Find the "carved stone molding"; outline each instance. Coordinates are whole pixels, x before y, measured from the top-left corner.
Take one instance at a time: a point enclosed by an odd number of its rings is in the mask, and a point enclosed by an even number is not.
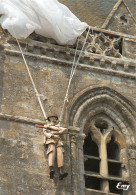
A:
[[[102,139],[106,141],[104,142],[107,143],[111,140],[111,135],[112,135],[114,131],[113,132],[114,128],[111,126],[110,126],[106,129],[104,129],[104,133],[103,134],[97,126],[96,128],[95,122],[97,121],[93,121],[91,125],[87,128],[87,131],[91,133],[93,141],[97,143],[99,146],[100,144]],[[98,120],[102,120],[101,118],[100,119],[96,119],[98,122]]]
[[[70,135],[70,142],[72,143],[76,143],[77,141],[78,135],[74,134],[72,135]]]
[[[131,125],[133,129],[135,125],[135,117],[136,109],[134,105],[130,102],[123,96],[116,91],[113,90],[107,87],[97,87],[93,88],[88,88],[82,91],[75,96],[70,104],[71,105],[72,105],[69,109],[69,113],[70,119],[69,117],[69,122],[72,126],[72,122],[75,126],[81,126],[83,119],[86,120],[92,116],[88,116],[90,112],[94,115],[96,111],[97,110],[95,109],[100,110],[100,106],[103,104],[102,108],[105,113],[118,123],[119,119],[123,117],[129,124],[130,127]],[[121,129],[125,129],[125,125],[123,128],[123,123],[119,122],[119,127],[122,126]],[[85,114],[86,112],[86,119],[84,119]],[[108,105],[104,105],[106,101]],[[84,121],[85,124],[88,121]],[[111,113],[107,113],[107,111],[109,112]]]
[[[132,159],[136,161],[136,150],[130,149],[128,149],[128,160],[132,160]]]

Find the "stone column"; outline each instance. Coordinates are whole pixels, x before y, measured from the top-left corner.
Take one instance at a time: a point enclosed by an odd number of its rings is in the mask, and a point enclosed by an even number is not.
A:
[[[71,127],[73,128],[69,128],[70,138],[70,142],[71,158],[70,156],[71,160],[71,175],[72,173],[71,177],[72,191],[71,195],[78,195],[78,169],[77,154],[78,149],[77,148],[77,140],[79,135],[79,131],[81,131],[77,128]]]
[[[85,180],[84,176],[85,172],[84,165],[84,155],[83,148],[84,140],[86,136],[84,133],[80,133],[78,139],[77,144],[78,142],[78,154],[77,158],[78,164],[78,174],[79,172],[78,178],[81,178],[79,179],[78,180],[78,195],[85,195]]]
[[[72,183],[72,195],[78,195],[78,191],[77,193],[78,189],[77,174],[77,145],[76,140],[77,142],[77,136],[75,135],[71,135],[70,141],[71,143],[71,171],[72,175],[71,179]]]
[[[130,183],[131,181],[130,185],[132,190],[132,194],[135,195],[136,193],[136,145],[133,145],[131,149],[131,145],[130,148],[128,151],[128,159],[129,163],[130,177]]]

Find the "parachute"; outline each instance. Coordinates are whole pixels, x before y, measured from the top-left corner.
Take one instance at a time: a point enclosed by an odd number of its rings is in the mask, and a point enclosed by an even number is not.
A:
[[[2,17],[0,19],[0,25],[1,25],[3,29],[7,29],[12,36],[17,38],[20,39],[24,39],[28,37],[31,33],[35,31],[38,34],[46,37],[55,39],[59,44],[73,44],[77,38],[79,36],[85,31],[88,26],[85,22],[81,22],[66,6],[60,3],[56,0],[0,0],[0,16],[2,13]]]

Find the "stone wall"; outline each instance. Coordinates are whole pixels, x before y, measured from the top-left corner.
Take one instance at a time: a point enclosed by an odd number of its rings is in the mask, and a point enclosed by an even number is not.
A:
[[[70,164],[69,153],[69,144],[66,139],[65,150],[66,150],[65,163],[65,167],[68,171],[69,175],[66,181],[60,182],[58,178],[57,168],[55,178],[52,182],[49,177],[49,170],[47,161],[47,157],[43,143],[43,135],[41,130],[35,128],[34,125],[19,123],[11,121],[0,120],[1,131],[0,144],[1,155],[0,162],[0,174],[1,172],[0,181],[0,194],[3,195],[13,194],[11,195],[19,194],[24,195],[28,194],[32,194],[36,195],[39,194],[48,195],[52,194],[56,195],[63,194],[71,194],[71,184],[70,180],[71,176],[71,171],[69,168]]]
[[[41,129],[34,126],[38,119],[42,124],[44,120],[38,102],[28,75],[21,55],[18,49],[16,41],[7,34],[2,40],[0,50],[0,90],[0,119],[0,174],[0,195],[24,195],[36,194],[51,195],[74,195],[83,195],[85,192],[84,182],[83,153],[83,145],[84,135],[83,129],[84,121],[79,121],[81,115],[84,119],[88,116],[86,111],[80,113],[78,109],[86,97],[93,98],[94,91],[102,90],[101,99],[94,103],[99,111],[99,102],[104,109],[106,102],[108,110],[119,112],[119,122],[116,121],[117,117],[112,119],[120,129],[121,133],[128,132],[126,139],[127,147],[134,152],[130,159],[131,163],[130,174],[131,189],[134,193],[136,188],[135,183],[134,165],[135,159],[135,147],[131,148],[131,145],[136,146],[135,136],[136,92],[135,88],[136,70],[136,64],[134,58],[134,50],[127,54],[126,48],[133,44],[132,50],[136,47],[132,37],[124,39],[124,52],[120,58],[113,56],[103,56],[100,54],[96,54],[86,49],[79,64],[70,88],[69,99],[66,105],[65,113],[63,119],[63,125],[68,126],[70,134],[65,137],[65,169],[68,170],[68,177],[61,181],[58,180],[58,173],[56,167],[56,172],[55,179],[51,181],[49,178],[49,170],[47,162],[46,150],[43,145],[43,134]],[[69,79],[76,46],[68,47],[60,46],[51,40],[42,38],[42,41],[36,40],[33,36],[26,41],[20,41],[22,47],[25,53],[25,56],[33,78],[43,103],[45,110],[47,114],[54,112],[60,115]],[[103,99],[103,92],[106,88],[106,94],[111,91],[111,97],[114,101],[118,96],[119,103],[114,103],[109,99]],[[107,30],[105,36],[109,35]],[[123,131],[122,125],[125,129]]]
[[[93,26],[102,27],[103,24],[115,5],[118,1],[118,0],[94,0],[60,0],[60,2],[66,5],[81,21],[85,21],[89,25]],[[115,14],[113,14],[112,18],[109,22],[111,29],[114,29],[115,31],[122,32],[122,34],[125,30],[125,33],[132,34],[130,33],[134,34],[135,30],[135,26],[134,22],[133,22],[129,12],[126,9],[126,8],[123,3],[122,3],[120,7],[116,10]],[[133,15],[136,20],[136,15],[135,11],[136,7],[136,3],[135,0],[124,0],[125,4],[126,4]],[[121,23],[119,15],[122,16],[124,13],[125,15],[125,16],[128,21],[124,24],[123,23],[122,25],[123,19]],[[114,21],[114,25],[113,23],[113,19],[114,20],[116,20],[116,22]],[[128,31],[127,28],[128,24],[129,26]],[[127,26],[126,24],[127,22]]]

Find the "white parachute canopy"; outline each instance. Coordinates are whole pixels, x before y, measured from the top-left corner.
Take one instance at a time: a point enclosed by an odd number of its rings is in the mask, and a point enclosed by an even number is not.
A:
[[[3,14],[1,18],[0,19],[0,23],[3,29],[7,29],[10,33],[11,35],[15,37],[15,35],[18,39],[22,38],[24,39],[26,38],[34,31],[38,34],[46,37],[55,39],[59,44],[73,44],[78,36],[80,36],[85,30],[88,26],[86,23],[82,22],[64,5],[60,3],[56,0],[0,0],[0,14]]]

